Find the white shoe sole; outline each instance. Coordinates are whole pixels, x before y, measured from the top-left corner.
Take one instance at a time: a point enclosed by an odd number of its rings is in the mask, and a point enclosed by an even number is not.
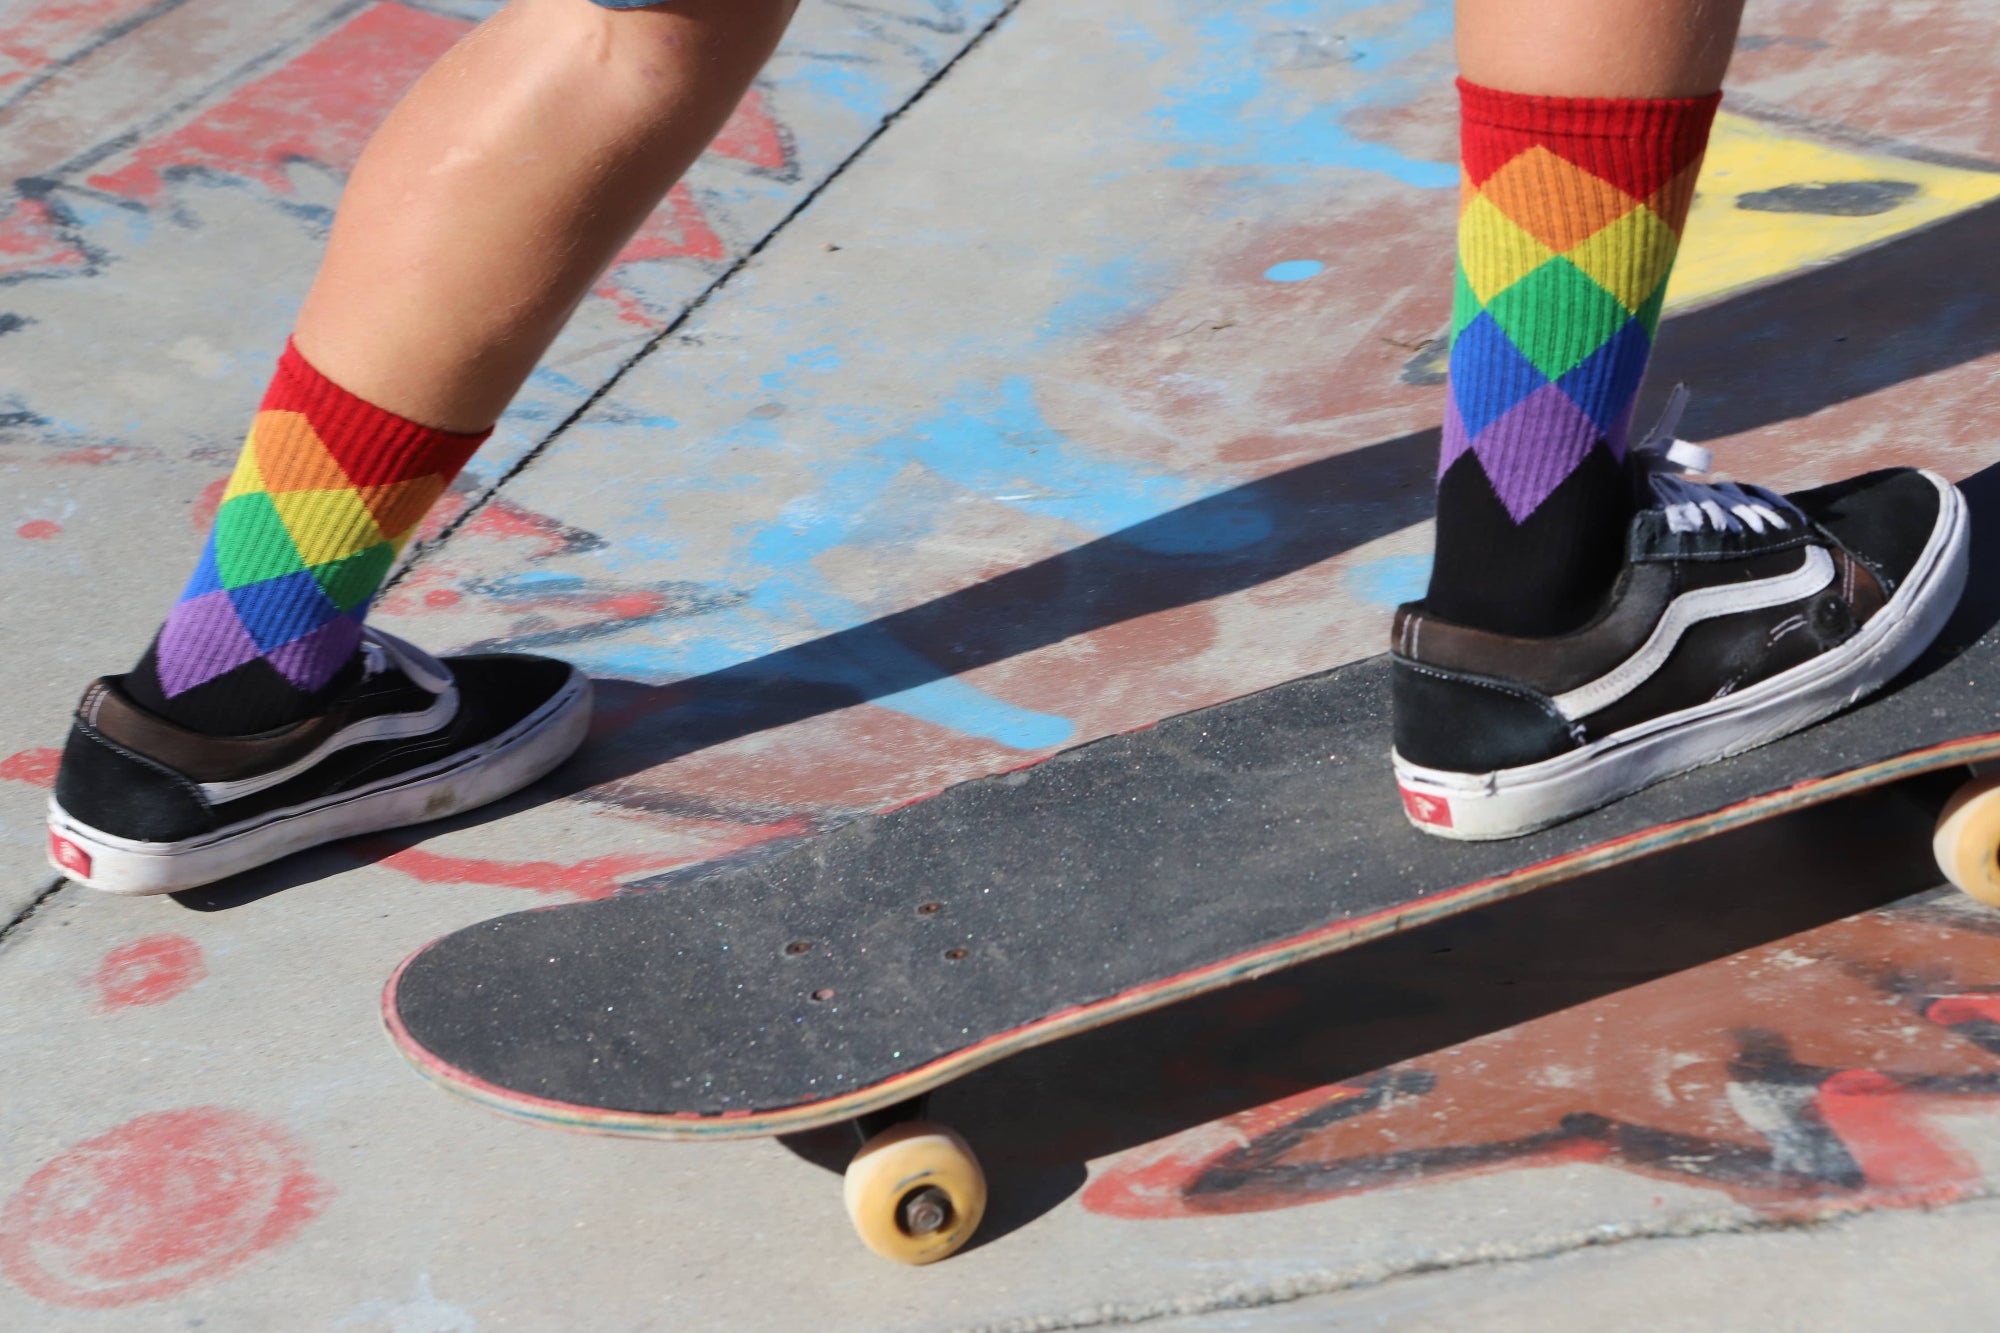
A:
[[[554,769],[581,745],[589,724],[591,693],[588,678],[574,670],[567,683],[535,712],[488,741],[372,785],[297,806],[280,809],[197,838],[170,843],[136,841],[105,833],[72,817],[51,797],[48,810],[49,862],[70,881],[115,895],[144,896],[197,888],[326,842],[451,816],[492,802],[521,789]]]
[[[1968,572],[1969,522],[1963,497],[1948,480],[1924,471],[1940,492],[1941,513],[1931,538],[1903,584],[1861,632],[1842,645],[1745,690],[1645,722],[1544,762],[1479,775],[1418,767],[1392,752],[1394,772],[1411,823],[1428,834],[1462,840],[1490,840],[1524,835],[1587,812],[1671,776],[1771,742],[1833,714],[1893,680],[1931,644],[1956,609]]]

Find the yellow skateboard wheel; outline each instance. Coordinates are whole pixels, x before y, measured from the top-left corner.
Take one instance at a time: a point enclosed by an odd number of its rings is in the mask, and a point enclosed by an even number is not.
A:
[[[891,1127],[867,1142],[852,1160],[844,1176],[844,1199],[849,1216],[861,1240],[877,1254],[900,1263],[916,1265],[931,1263],[955,1253],[971,1238],[984,1214],[987,1184],[976,1158],[961,1136],[946,1127],[926,1121],[908,1121]]]
[[[1948,880],[1967,894],[1991,906],[2000,907],[2000,776],[1977,778],[1962,785],[1942,809],[1934,835],[1933,848],[1937,863]]]

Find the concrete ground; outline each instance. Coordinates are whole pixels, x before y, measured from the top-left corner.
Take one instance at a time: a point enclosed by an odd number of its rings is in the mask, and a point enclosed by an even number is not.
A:
[[[380,606],[383,622],[437,650],[496,643],[571,656],[600,679],[599,734],[574,764],[496,813],[320,851],[197,895],[123,902],[62,885],[41,864],[39,815],[67,708],[89,676],[128,665],[179,587],[316,256],[344,172],[395,93],[490,4],[482,0],[14,0],[0,20],[0,551],[11,706],[0,726],[0,1327],[43,1329],[787,1329],[1872,1327],[1978,1321],[2000,1292],[1988,1266],[2000,1148],[2000,919],[1930,888],[1927,791],[1884,793],[1408,936],[992,1067],[939,1095],[995,1175],[993,1216],[975,1248],[931,1270],[891,1269],[846,1234],[829,1140],[678,1146],[567,1136],[493,1118],[422,1085],[380,1037],[375,996],[396,961],[436,933],[525,905],[598,896],[1378,650],[1390,605],[1422,585],[1454,217],[1448,4],[1322,0],[808,0],[787,45],[707,157],[598,288]],[[1734,474],[1791,487],[1894,461],[1981,474],[2000,389],[2000,93],[1990,0],[1753,0],[1653,377],[1696,390],[1687,426]]]

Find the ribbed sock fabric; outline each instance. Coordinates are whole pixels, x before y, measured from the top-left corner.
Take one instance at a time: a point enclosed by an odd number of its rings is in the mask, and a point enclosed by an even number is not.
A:
[[[1426,604],[1438,617],[1498,632],[1541,637],[1578,628],[1597,610],[1619,567],[1635,499],[1623,462],[1636,395],[1649,357],[1673,261],[1720,94],[1688,99],[1557,98],[1500,92],[1460,80],[1463,181],[1448,397],[1439,469],[1436,557]]]
[[[325,378],[289,343],[228,484],[198,567],[139,665],[124,680],[125,689],[143,706],[190,729],[217,735],[247,735],[294,723],[315,713],[357,659],[361,626],[369,605],[423,516],[490,432],[459,434],[426,427],[369,404]]]

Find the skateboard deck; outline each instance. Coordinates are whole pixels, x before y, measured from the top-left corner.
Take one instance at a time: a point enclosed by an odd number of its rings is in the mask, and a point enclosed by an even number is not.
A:
[[[1410,827],[1389,774],[1387,659],[1370,659],[1067,751],[1034,767],[959,785],[923,802],[855,821],[752,861],[688,873],[653,891],[508,915],[447,935],[406,960],[385,988],[385,1021],[398,1047],[427,1078],[486,1106],[536,1121],[601,1132],[692,1139],[796,1132],[877,1112],[1014,1052],[1475,907],[1910,775],[2000,758],[2000,635],[1978,578],[1955,620],[1907,676],[1871,701],[1786,739],[1670,780],[1552,829],[1508,842],[1468,843],[1431,838]]]

